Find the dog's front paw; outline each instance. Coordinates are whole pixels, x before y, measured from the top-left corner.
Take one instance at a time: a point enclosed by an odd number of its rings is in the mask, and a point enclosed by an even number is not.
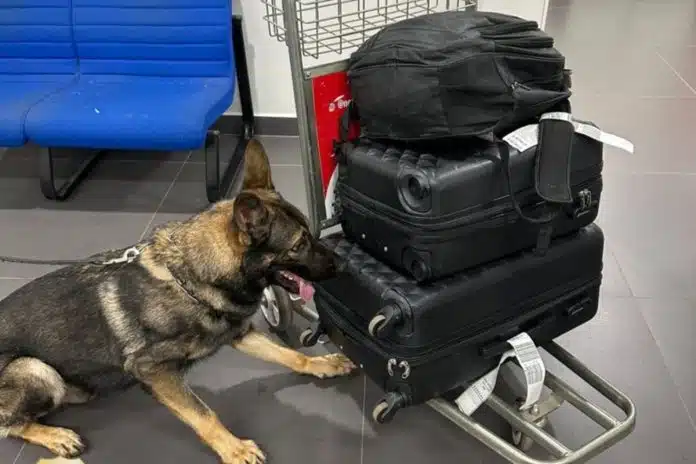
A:
[[[51,428],[49,432],[45,434],[45,438],[42,444],[57,456],[65,458],[75,458],[85,452],[86,446],[80,436],[71,430],[62,428]]]
[[[256,443],[251,440],[240,440],[236,446],[231,451],[228,456],[224,457],[221,464],[263,464],[266,458],[264,454],[256,444]]]
[[[307,357],[306,366],[303,372],[310,375],[320,378],[328,378],[348,375],[356,369],[355,364],[343,354],[338,353],[321,356]]]

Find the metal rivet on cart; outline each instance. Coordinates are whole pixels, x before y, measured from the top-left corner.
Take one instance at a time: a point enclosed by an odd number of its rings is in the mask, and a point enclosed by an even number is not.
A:
[[[385,246],[383,250],[385,252],[389,251],[388,250],[388,247]]]
[[[366,236],[363,232],[363,234],[361,234],[361,238],[364,239],[366,238]]]

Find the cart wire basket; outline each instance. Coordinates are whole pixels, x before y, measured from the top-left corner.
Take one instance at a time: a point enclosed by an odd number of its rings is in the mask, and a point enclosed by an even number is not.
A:
[[[445,10],[473,8],[476,2],[469,0],[448,0],[441,2],[437,0],[295,0],[296,19],[302,56],[317,58],[328,53],[342,54],[358,47],[371,35],[386,25],[408,18]],[[261,0],[265,7],[264,21],[267,23],[269,35],[285,43],[287,34],[284,22],[282,0]]]
[[[409,18],[436,12],[477,8],[476,2],[468,0],[260,0],[265,6],[264,20],[267,24],[269,35],[287,44],[298,125],[300,148],[307,199],[308,217],[312,233],[317,235],[339,223],[335,209],[334,189],[337,179],[337,167],[333,152],[341,115],[351,100],[347,76],[347,55],[384,26]],[[586,398],[568,384],[549,372],[545,384],[547,394],[529,410],[521,411],[515,401],[506,401],[495,393],[484,403],[511,426],[511,440],[505,440],[477,421],[475,417],[462,413],[450,399],[436,398],[429,401],[428,405],[502,457],[515,464],[574,464],[586,462],[626,437],[635,427],[636,413],[634,404],[627,396],[595,373],[554,342],[541,348],[625,414],[624,419],[618,419]],[[302,316],[313,325],[302,333],[299,341],[306,347],[320,342],[321,322],[315,310],[276,286],[265,289],[261,310],[272,331],[283,334],[290,326],[295,313]],[[549,416],[564,403],[570,404],[605,430],[580,448],[572,449],[546,432]],[[379,423],[391,405],[384,399],[374,406],[373,417]],[[547,453],[548,459],[534,457],[529,453],[534,444]],[[317,64],[316,60],[325,55],[336,56],[334,61]],[[313,62],[311,66],[305,66],[305,60]]]

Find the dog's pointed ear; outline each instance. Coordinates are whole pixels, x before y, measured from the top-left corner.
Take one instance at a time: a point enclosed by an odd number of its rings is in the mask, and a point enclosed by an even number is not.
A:
[[[258,243],[262,242],[267,238],[270,231],[270,215],[261,198],[250,192],[242,192],[234,199],[233,215],[233,219],[239,231],[246,235],[251,239],[252,243]]]
[[[242,190],[257,189],[274,190],[274,187],[271,174],[271,166],[266,152],[262,144],[257,139],[253,139],[248,142],[244,155],[244,177]]]

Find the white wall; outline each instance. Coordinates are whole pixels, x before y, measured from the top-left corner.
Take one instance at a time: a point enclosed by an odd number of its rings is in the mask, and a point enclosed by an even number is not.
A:
[[[266,9],[261,0],[232,0],[235,14],[241,13],[243,17],[248,61],[252,86],[252,96],[255,107],[255,113],[260,116],[295,117],[295,110],[287,49],[286,45],[269,36],[266,23],[262,19]],[[548,0],[479,0],[479,9],[516,15],[538,21],[543,27],[548,7]],[[236,100],[227,112],[229,114],[240,114],[239,104]],[[324,63],[342,59],[340,55],[328,55],[320,60]],[[306,60],[305,66],[316,64],[315,60]]]
[[[478,9],[484,11],[490,11],[514,15],[531,20],[537,21],[543,30],[549,5],[549,0],[478,0]]]

